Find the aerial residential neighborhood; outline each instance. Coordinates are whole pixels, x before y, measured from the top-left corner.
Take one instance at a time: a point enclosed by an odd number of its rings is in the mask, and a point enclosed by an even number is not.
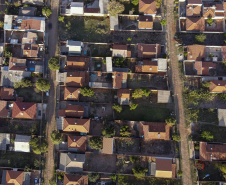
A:
[[[155,185],[226,185],[226,180],[226,23],[226,1],[221,0],[80,0],[2,0],[0,6],[0,173],[0,185]]]

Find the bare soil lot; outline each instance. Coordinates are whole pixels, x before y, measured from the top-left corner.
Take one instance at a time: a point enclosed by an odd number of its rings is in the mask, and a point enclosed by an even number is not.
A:
[[[84,169],[82,170],[86,171],[99,172],[116,173],[116,155],[101,154],[93,153],[86,153],[86,160],[84,164]]]
[[[112,119],[113,115],[113,113],[112,104],[110,103],[104,103],[106,104],[102,103],[100,104],[98,103],[91,103],[90,110],[90,117],[100,117],[104,119]]]
[[[90,135],[97,136],[101,136],[102,133],[102,129],[104,126],[102,121],[99,121],[91,120],[90,129]]]
[[[115,140],[116,148],[116,152],[119,154],[140,154],[141,148],[140,138],[133,138],[119,137],[121,138],[116,138]]]
[[[29,102],[40,103],[42,102],[42,95],[41,91],[37,92],[39,91],[35,92],[35,88],[31,87],[27,88],[22,88],[16,89],[16,92],[19,97],[23,97],[25,102]]]

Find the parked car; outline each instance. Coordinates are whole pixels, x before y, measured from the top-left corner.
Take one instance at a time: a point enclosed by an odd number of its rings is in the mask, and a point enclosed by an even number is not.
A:
[[[46,96],[49,96],[49,91],[46,91]]]
[[[39,184],[38,183],[38,178],[35,178],[35,185]]]

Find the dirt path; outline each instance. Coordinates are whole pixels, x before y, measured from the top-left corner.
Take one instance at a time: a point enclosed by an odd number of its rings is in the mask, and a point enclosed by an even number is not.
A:
[[[46,164],[45,168],[44,179],[45,185],[48,185],[50,180],[52,179],[54,171],[54,161],[55,155],[54,150],[54,146],[51,141],[50,136],[51,132],[56,129],[55,113],[56,97],[56,88],[57,84],[56,79],[56,73],[51,71],[50,71],[48,79],[49,79],[51,86],[49,93],[48,105],[47,110],[47,125],[46,130],[48,142],[48,152],[46,155]],[[51,24],[52,28],[48,30],[49,40],[49,47],[48,45],[49,51],[49,58],[56,55],[56,47],[58,40],[58,35],[57,31],[58,27],[57,20],[58,22],[58,14],[59,0],[52,0],[51,2],[52,14],[49,20],[49,24]]]
[[[177,52],[176,50],[174,36],[176,27],[174,23],[174,12],[173,14],[174,6],[174,1],[172,0],[167,0],[166,4],[167,8],[167,36],[168,52],[170,60],[170,74],[172,82],[171,84],[171,88],[173,91],[175,103],[175,109],[177,117],[177,119],[179,123],[179,130],[181,138],[181,144],[180,148],[181,152],[181,160],[183,175],[182,179],[183,181],[183,185],[192,185],[191,175],[191,171],[189,159],[188,146],[188,142],[185,118],[183,105],[182,92],[182,88],[183,84],[180,79],[179,69],[177,57]]]

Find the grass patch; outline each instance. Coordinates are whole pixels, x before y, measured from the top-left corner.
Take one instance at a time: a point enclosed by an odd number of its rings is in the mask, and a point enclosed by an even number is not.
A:
[[[198,117],[198,121],[203,122],[212,123],[216,123],[214,124],[218,125],[218,116],[217,109],[199,109]]]
[[[134,15],[139,14],[138,7],[138,5],[134,5],[129,1],[127,2],[125,2],[121,3],[125,6],[125,10],[121,13],[124,14],[129,14],[130,11],[133,11],[133,14],[136,14]]]
[[[108,57],[108,56],[110,57],[112,55],[110,49],[111,46],[109,45],[105,45],[95,44],[97,45],[91,44],[93,45],[89,45],[89,47],[91,52],[91,56],[94,57]]]
[[[123,109],[121,113],[117,113],[117,119],[120,120],[126,120],[141,121],[145,121],[160,122],[164,122],[166,118],[170,116],[171,111],[169,109],[163,108],[153,107],[150,105],[138,105],[138,106],[135,110],[131,111],[129,107],[130,106],[123,106]]]
[[[23,97],[25,102],[29,102],[40,103],[42,102],[42,94],[41,92],[37,93],[35,92],[34,88],[30,87],[31,88],[22,88],[16,89],[16,92],[19,97]]]

